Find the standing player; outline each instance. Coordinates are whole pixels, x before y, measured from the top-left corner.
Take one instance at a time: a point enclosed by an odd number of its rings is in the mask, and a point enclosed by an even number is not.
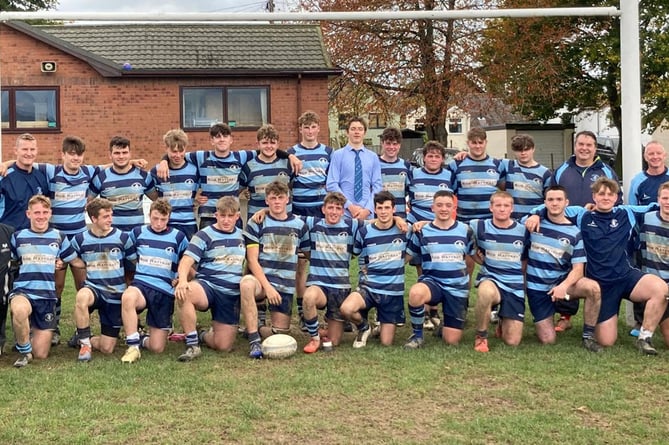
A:
[[[188,244],[184,234],[178,230],[168,227],[171,208],[167,201],[161,198],[152,203],[149,216],[150,224],[136,227],[129,235],[135,247],[137,256],[137,266],[132,283],[122,294],[122,318],[128,349],[121,359],[122,363],[134,363],[141,358],[140,345],[158,354],[164,350],[169,332],[172,326],[172,318],[174,307],[174,294],[173,283],[175,279],[179,260]],[[147,322],[149,329],[149,336],[141,339],[138,330],[138,313],[148,309]]]
[[[489,352],[488,343],[488,329],[491,308],[499,303],[499,322],[496,334],[508,345],[516,346],[521,342],[525,309],[525,292],[524,273],[529,243],[529,233],[525,227],[511,218],[513,210],[513,199],[508,192],[497,191],[490,198],[491,219],[475,220],[470,223],[473,230],[478,253],[474,258],[477,263],[481,264],[477,279],[478,295],[475,309],[476,325],[476,335],[474,349],[479,352]]]
[[[586,257],[580,230],[565,217],[564,211],[569,202],[562,186],[550,186],[545,193],[546,216],[541,221],[541,231],[530,233],[530,245],[526,275],[526,283],[528,301],[534,320],[537,337],[542,344],[555,344],[556,336],[554,326],[555,302],[572,298],[584,298],[584,324],[582,342],[584,348],[592,352],[601,352],[602,348],[593,337],[601,303],[599,285],[594,281],[584,277]]]
[[[411,169],[409,162],[398,157],[402,141],[402,134],[400,130],[396,128],[391,127],[384,129],[380,137],[381,141],[381,153],[379,156],[381,171],[381,177],[383,185],[383,190],[390,192],[395,197],[395,215],[404,219],[407,219],[407,197],[409,193],[409,186]]]
[[[432,207],[435,193],[440,190],[451,190],[451,171],[443,167],[446,151],[443,145],[436,141],[428,141],[423,148],[423,167],[414,169],[410,177],[409,192],[410,212],[408,216],[408,222],[415,223],[421,221],[433,221],[435,216]]]
[[[21,355],[14,363],[14,367],[25,367],[33,358],[44,359],[49,354],[55,321],[55,307],[57,298],[55,291],[55,270],[63,252],[62,237],[58,231],[48,227],[51,214],[51,205],[49,199],[42,195],[35,195],[28,202],[26,214],[30,224],[29,228],[17,231],[12,236],[11,242],[12,258],[20,263],[19,272],[12,291],[9,296],[16,346]]]
[[[305,223],[299,218],[287,213],[286,208],[290,198],[288,186],[280,182],[273,182],[266,187],[266,202],[269,210],[262,223],[256,223],[253,219],[249,220],[245,232],[247,265],[251,274],[244,276],[240,282],[242,300],[253,298],[260,303],[265,299],[270,303],[271,321],[272,325],[271,329],[263,325],[261,333],[264,338],[274,333],[285,333],[289,332],[295,284],[298,251],[309,252],[309,234]],[[246,326],[250,343],[260,343],[260,337],[256,325],[250,324],[247,319]]]
[[[514,211],[511,218],[518,220],[529,214],[531,210],[544,202],[544,191],[550,183],[552,175],[548,168],[540,164],[534,159],[535,145],[533,138],[526,134],[518,134],[511,139],[511,147],[516,160],[503,160],[505,173],[504,188],[514,198]]]
[[[178,357],[178,361],[190,361],[201,356],[200,341],[216,350],[229,352],[233,348],[240,314],[240,281],[243,274],[243,264],[245,256],[244,241],[242,231],[236,225],[239,215],[239,203],[235,198],[228,196],[219,199],[217,203],[216,223],[197,232],[190,242],[179,264],[178,273],[179,280],[175,290],[176,301],[179,308],[179,319],[186,335],[186,351]],[[201,311],[211,310],[213,328],[198,339],[196,310]],[[241,301],[242,309],[247,325],[256,326],[255,300],[246,295],[246,300]],[[251,344],[250,358],[261,358],[263,354],[257,342]],[[195,279],[188,281],[189,271],[196,266]]]
[[[265,200],[266,196],[265,190],[269,183],[277,181],[289,184],[293,175],[288,159],[279,159],[277,155],[279,136],[278,132],[273,125],[267,124],[259,128],[257,132],[258,155],[254,158],[249,160],[242,168],[239,181],[241,187],[247,187],[250,193],[250,199],[248,203],[248,215],[252,215],[266,207]],[[292,208],[290,202],[286,211],[291,214]]]
[[[597,154],[597,136],[591,131],[580,131],[575,137],[574,154],[563,164],[557,168],[551,181],[551,185],[560,185],[565,188],[572,206],[584,206],[594,201],[591,187],[598,178],[604,177],[618,181],[618,177],[612,168],[601,161]],[[568,301],[557,301],[557,307],[560,317],[555,328],[558,333],[572,328],[571,317],[578,312],[579,299]],[[622,190],[618,194],[617,204],[622,204]]]
[[[410,288],[408,305],[413,333],[405,345],[405,349],[416,349],[423,346],[423,323],[425,316],[425,305],[435,306],[441,303],[443,312],[442,339],[448,344],[458,344],[461,339],[465,321],[469,288],[469,278],[466,271],[466,258],[474,253],[472,229],[468,225],[455,220],[453,214],[455,207],[455,195],[449,190],[440,190],[434,194],[432,209],[434,216],[433,221],[425,225],[415,234],[408,247],[407,254],[413,257],[420,257],[422,264],[422,273],[415,284]]]
[[[319,332],[318,309],[326,309],[325,317],[328,323],[327,335],[333,346],[339,345],[343,332],[344,319],[340,311],[341,305],[350,292],[349,266],[359,221],[343,217],[346,197],[337,192],[330,192],[325,197],[323,207],[324,218],[307,217],[306,224],[309,230],[310,248],[310,271],[307,283],[308,287],[304,295],[304,311],[305,325],[311,338],[309,342],[303,349],[305,353],[315,353],[322,343]],[[366,342],[370,329],[365,320],[359,331],[359,336]]]
[[[134,247],[128,233],[112,227],[113,204],[103,198],[95,198],[87,205],[86,210],[92,222],[90,229],[73,236],[66,247],[63,260],[70,263],[73,268],[85,271],[86,279],[83,286],[76,294],[75,311],[74,315],[80,347],[78,361],[91,361],[93,348],[105,354],[111,354],[114,350],[122,324],[121,313],[121,297],[126,288],[124,262],[135,260]],[[97,309],[100,319],[101,335],[91,337],[90,313]]]
[[[288,153],[295,155],[302,163],[302,168],[297,176],[293,180],[292,188],[293,192],[293,214],[304,217],[308,216],[323,217],[322,210],[323,200],[327,192],[326,184],[332,148],[318,142],[320,118],[315,112],[307,111],[298,118],[298,125],[301,139],[299,143],[288,149]],[[305,331],[302,305],[304,292],[306,291],[307,267],[307,260],[302,254],[298,261],[298,266],[296,274],[296,302],[299,318],[300,328]]]
[[[156,199],[158,195],[155,189],[155,184],[149,173],[131,164],[130,140],[120,136],[115,136],[110,140],[109,147],[112,166],[104,169],[95,176],[90,184],[90,195],[108,199],[113,205],[113,222],[114,226],[124,231],[130,231],[144,223],[143,198],[144,194],[152,200]]]
[[[173,208],[170,217],[169,226],[182,231],[189,240],[197,230],[197,225],[194,212],[194,200],[199,184],[199,176],[195,165],[185,160],[185,151],[188,144],[188,137],[182,129],[171,129],[163,137],[169,171],[169,177],[163,179],[158,175],[156,166],[151,171],[151,175],[155,184],[158,196],[166,199]]]
[[[347,128],[348,144],[332,154],[327,181],[327,190],[342,193],[347,199],[346,206],[346,215],[356,219],[371,219],[373,215],[373,196],[383,189],[379,159],[376,154],[364,146],[364,137],[368,126],[362,118],[355,117],[349,120]]]

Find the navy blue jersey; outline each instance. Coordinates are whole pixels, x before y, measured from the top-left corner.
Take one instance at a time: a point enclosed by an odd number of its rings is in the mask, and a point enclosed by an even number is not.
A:
[[[599,177],[606,177],[618,181],[618,177],[613,169],[604,163],[597,157],[592,165],[588,167],[580,167],[575,162],[575,156],[573,156],[556,170],[551,180],[551,185],[562,185],[567,191],[568,197],[570,205],[582,207],[589,203],[593,203],[591,186]],[[619,194],[618,204],[622,203],[622,190]]]
[[[628,195],[628,200],[630,205],[647,205],[657,201],[659,187],[665,182],[669,181],[669,170],[665,167],[664,172],[658,175],[650,175],[645,171],[638,174],[633,177],[630,183],[630,189]]]
[[[0,178],[0,194],[2,209],[2,217],[0,217],[0,222],[10,226],[17,230],[26,229],[30,227],[30,223],[26,215],[26,211],[28,207],[28,202],[32,196],[40,194],[48,197],[49,187],[45,173],[35,168],[28,172],[12,165],[7,171],[6,175]]]

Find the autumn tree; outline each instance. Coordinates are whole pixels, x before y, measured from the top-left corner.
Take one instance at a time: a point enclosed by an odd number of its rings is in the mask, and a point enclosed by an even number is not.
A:
[[[448,108],[470,88],[477,88],[468,79],[476,64],[476,49],[481,28],[481,22],[416,20],[392,20],[388,21],[373,21],[325,22],[321,24],[325,41],[333,62],[344,70],[343,75],[332,82],[331,89],[331,103],[337,109],[360,113],[376,110],[383,112],[405,114],[422,106],[425,110],[425,124],[428,137],[446,143],[447,133],[445,125]],[[449,10],[472,7],[482,2],[460,0],[368,0],[364,2],[357,0],[305,0],[305,6],[312,11]]]
[[[0,11],[35,11],[53,9],[58,5],[58,0],[0,0]]]

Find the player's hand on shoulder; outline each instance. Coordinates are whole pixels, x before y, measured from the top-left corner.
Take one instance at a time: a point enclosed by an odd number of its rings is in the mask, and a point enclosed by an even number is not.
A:
[[[532,215],[528,216],[525,222],[525,226],[528,231],[533,232],[538,232],[540,228],[540,217],[537,215]]]

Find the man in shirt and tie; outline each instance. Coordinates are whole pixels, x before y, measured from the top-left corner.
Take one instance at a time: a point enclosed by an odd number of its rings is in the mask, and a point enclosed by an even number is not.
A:
[[[373,217],[373,198],[375,194],[381,191],[383,187],[379,160],[378,155],[364,146],[363,142],[367,127],[366,121],[359,117],[354,117],[349,120],[347,128],[348,144],[341,149],[333,152],[328,172],[326,187],[328,192],[341,192],[347,199],[345,206],[347,216],[358,219],[369,219]]]

